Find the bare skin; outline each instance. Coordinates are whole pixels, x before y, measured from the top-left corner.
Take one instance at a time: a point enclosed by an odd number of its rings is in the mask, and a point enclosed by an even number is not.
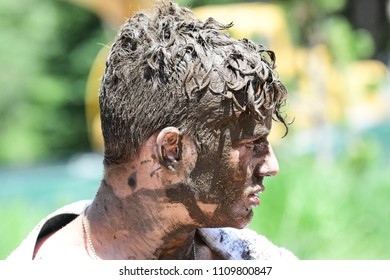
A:
[[[142,146],[138,157],[127,163],[106,168],[100,188],[91,204],[87,209],[85,221],[89,230],[98,259],[194,259],[193,247],[195,241],[196,255],[197,259],[216,259],[221,258],[209,248],[196,233],[196,228],[230,226],[241,228],[247,225],[253,217],[252,208],[258,205],[259,201],[255,194],[264,191],[263,177],[278,174],[278,164],[271,147],[266,139],[270,130],[270,118],[266,123],[249,126],[238,123],[238,135],[233,127],[228,128],[210,147],[209,154],[215,152],[220,158],[214,163],[219,166],[210,167],[207,155],[198,154],[194,143],[187,135],[182,136],[176,128],[168,128],[152,135]],[[77,258],[84,259],[94,257],[89,254],[88,247],[80,216],[60,230],[39,240],[35,252],[35,259]],[[205,177],[201,176],[207,168],[211,171]],[[204,179],[210,179],[207,184]],[[223,168],[229,172],[222,172]]]

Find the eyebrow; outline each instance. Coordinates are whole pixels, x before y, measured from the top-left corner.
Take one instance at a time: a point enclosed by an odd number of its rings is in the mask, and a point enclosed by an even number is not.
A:
[[[268,136],[270,134],[271,130],[264,126],[260,126],[262,127],[258,129],[255,128],[253,135],[258,137],[259,138],[266,136]]]
[[[270,134],[270,130],[268,129],[264,126],[260,127],[262,128],[255,129],[252,135],[241,135],[239,142],[242,142],[250,140],[254,141],[255,140],[266,137]]]

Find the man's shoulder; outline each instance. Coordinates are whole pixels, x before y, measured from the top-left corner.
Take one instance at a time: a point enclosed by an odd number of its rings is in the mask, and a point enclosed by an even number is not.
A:
[[[90,200],[84,200],[76,202],[64,206],[53,212],[40,221],[21,243],[9,256],[6,260],[31,260],[33,257],[35,247],[38,239],[57,230],[61,228],[70,222],[76,217],[82,213],[83,211],[91,202]]]
[[[245,260],[288,260],[297,259],[295,255],[286,249],[277,246],[265,237],[250,229],[246,228],[242,229],[228,228],[203,228],[199,230],[199,234],[207,245],[224,259]]]

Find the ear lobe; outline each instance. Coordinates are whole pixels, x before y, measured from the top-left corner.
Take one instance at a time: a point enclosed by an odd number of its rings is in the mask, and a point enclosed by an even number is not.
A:
[[[175,127],[167,127],[162,130],[159,133],[156,140],[156,144],[158,159],[161,165],[167,169],[173,172],[178,172],[178,164],[181,159],[182,146],[181,139],[181,135],[179,130]]]

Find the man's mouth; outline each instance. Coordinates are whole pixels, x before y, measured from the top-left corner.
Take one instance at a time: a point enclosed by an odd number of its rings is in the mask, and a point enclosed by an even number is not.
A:
[[[260,200],[259,195],[264,192],[265,188],[263,185],[258,185],[255,190],[249,193],[249,195],[247,196],[249,203],[251,207],[256,207],[260,205]]]

